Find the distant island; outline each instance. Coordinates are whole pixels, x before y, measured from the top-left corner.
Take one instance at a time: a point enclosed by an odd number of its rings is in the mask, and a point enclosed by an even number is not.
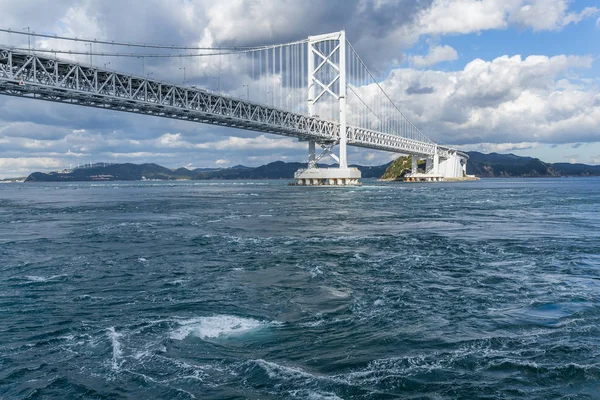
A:
[[[467,152],[470,158],[467,164],[467,174],[483,178],[538,177],[557,177],[580,176],[600,176],[600,166],[595,166],[583,164],[555,163],[546,163],[536,158],[519,156],[512,154],[501,154],[495,153],[485,154],[478,152]],[[389,165],[381,179],[387,181],[402,180],[405,174],[410,173],[412,165],[410,156],[406,157],[400,157]],[[419,170],[424,173],[425,165],[425,161],[419,161]]]
[[[97,163],[90,166],[67,170],[47,173],[37,172],[31,174],[26,178],[25,182],[47,182],[104,181],[170,180],[221,180],[244,179],[248,180],[259,179],[292,179],[296,171],[301,168],[306,168],[306,163],[276,161],[259,167],[248,167],[239,165],[228,168],[205,168],[189,169],[185,168],[171,169],[153,163],[143,164],[111,164]],[[360,169],[364,178],[379,178],[391,163],[380,166],[361,166],[353,165]],[[323,168],[330,167],[329,165],[319,164]]]
[[[143,164],[109,164],[99,163],[74,169],[47,173],[34,172],[25,179],[26,182],[65,182],[88,181],[127,181],[150,180],[220,180],[243,179],[251,180],[262,179],[292,179],[296,170],[307,167],[305,163],[278,161],[257,167],[248,167],[240,165],[227,168],[205,168],[189,169],[185,168],[171,169],[153,163]],[[467,174],[485,178],[492,177],[553,177],[576,176],[600,176],[600,166],[563,163],[545,163],[536,158],[518,156],[510,154],[467,152],[470,157],[467,167]],[[410,157],[399,157],[396,161],[378,166],[369,166],[353,165],[361,171],[363,178],[373,178],[389,180],[399,179],[408,171],[410,164]],[[323,168],[337,166],[335,165],[318,165]]]

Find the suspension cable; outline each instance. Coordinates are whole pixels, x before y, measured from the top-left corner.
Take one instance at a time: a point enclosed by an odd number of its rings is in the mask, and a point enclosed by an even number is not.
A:
[[[396,105],[374,77],[360,56],[356,51],[350,42],[347,39],[347,43],[351,49],[365,69],[368,74],[372,79],[377,86],[389,101],[392,105],[402,116],[413,128],[417,130],[417,132],[432,143],[436,143],[417,128],[403,113]]]
[[[347,85],[347,87],[358,99],[380,122],[385,124],[390,130],[396,134],[398,134],[394,129],[390,127],[389,123],[386,123],[371,109],[362,99],[353,89],[351,85]]]
[[[13,50],[27,52],[48,53],[59,54],[82,55],[102,56],[111,57],[149,58],[187,58],[202,57],[226,55],[237,54],[247,54],[272,49],[283,45],[274,45],[260,48],[249,48],[244,50],[232,51],[222,51],[210,53],[194,53],[172,54],[166,54],[130,53],[100,52],[78,51],[70,50],[48,49],[13,47],[7,47]],[[216,48],[204,49],[207,50],[219,50]],[[306,41],[296,42],[297,43],[303,43]]]
[[[28,32],[3,28],[0,28],[0,32],[29,36],[71,41],[89,43],[110,45],[117,46],[137,47],[146,48],[164,49],[179,50],[245,50],[271,48],[277,45],[238,46],[205,47],[189,46],[168,45],[148,44],[134,43],[113,41],[93,39],[81,38],[47,34],[43,34],[32,32]],[[309,41],[306,38],[305,40],[288,43],[286,44],[295,44]]]

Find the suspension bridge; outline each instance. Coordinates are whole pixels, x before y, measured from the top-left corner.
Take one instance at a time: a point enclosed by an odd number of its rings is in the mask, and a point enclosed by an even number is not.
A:
[[[468,156],[460,151],[434,142],[407,119],[346,38],[344,31],[310,37],[304,40],[283,44],[248,47],[197,47],[152,45],[81,39],[1,29],[6,35],[27,35],[29,45],[0,45],[0,94],[91,107],[169,118],[293,137],[308,143],[308,168],[297,171],[295,177],[299,185],[354,185],[360,178],[360,170],[348,166],[347,145],[392,152],[412,156],[412,171],[407,177],[412,180],[440,181],[448,178],[461,179],[465,174]],[[190,65],[169,69],[171,77],[177,72],[183,72],[183,83],[179,84],[152,77],[159,69],[146,73],[146,60],[159,60],[164,58],[193,60],[194,66],[201,71],[198,85],[193,84],[194,76],[186,76]],[[142,60],[142,74],[109,69],[107,59],[116,60]],[[62,46],[48,47],[55,41],[69,41],[90,46],[84,50]],[[339,164],[338,168],[319,168],[317,163],[325,157],[331,157]],[[211,76],[218,84],[216,91],[205,88]],[[114,51],[114,46],[124,46],[137,52]],[[418,160],[426,160],[425,170],[418,171]],[[155,53],[139,53],[140,49],[147,51],[154,49]],[[30,46],[32,36],[35,47]],[[222,90],[222,83],[229,85]]]

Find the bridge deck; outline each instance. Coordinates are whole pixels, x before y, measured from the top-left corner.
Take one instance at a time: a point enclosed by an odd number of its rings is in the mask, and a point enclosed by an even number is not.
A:
[[[20,52],[0,45],[0,94],[38,99],[190,121],[295,137],[305,140],[313,140],[320,143],[336,143],[339,138],[339,123],[292,112],[275,107],[244,100],[198,88],[176,85],[45,56]],[[451,149],[427,142],[413,140],[390,134],[349,126],[347,130],[348,144],[361,147],[429,157],[436,153],[445,158]]]

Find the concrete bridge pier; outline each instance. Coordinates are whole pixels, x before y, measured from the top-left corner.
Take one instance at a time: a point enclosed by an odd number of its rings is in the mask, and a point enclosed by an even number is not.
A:
[[[451,150],[445,153],[441,158],[436,149],[436,153],[426,159],[426,169],[425,173],[419,173],[416,164],[418,157],[413,155],[413,161],[411,173],[406,175],[404,179],[407,182],[430,182],[451,181],[472,180],[476,177],[466,175],[466,166],[469,158],[467,154],[456,150]]]
[[[353,186],[360,185],[359,181],[361,174],[357,168],[311,168],[303,170],[299,170],[295,173],[296,185],[299,186]]]
[[[338,157],[331,151],[335,143],[325,144],[319,144],[323,149],[323,153],[317,157],[316,152],[316,143],[313,141],[309,141],[308,168],[297,170],[294,177],[296,180],[295,186],[353,186],[360,185],[361,172],[356,168],[351,168],[346,165],[342,167],[343,157]],[[329,156],[340,164],[340,168],[319,168],[316,163],[325,156]]]

